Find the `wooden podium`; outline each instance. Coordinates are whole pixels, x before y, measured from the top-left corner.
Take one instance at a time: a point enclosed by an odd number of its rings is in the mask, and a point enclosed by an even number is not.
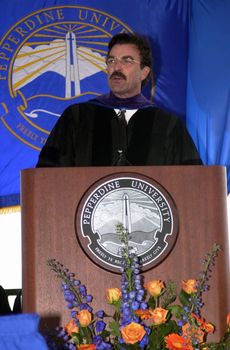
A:
[[[156,279],[166,280],[171,279],[177,281],[179,286],[182,279],[197,278],[203,267],[203,258],[210,249],[214,243],[220,244],[223,250],[217,258],[210,282],[211,290],[203,294],[205,305],[203,312],[206,321],[216,323],[217,329],[213,339],[218,338],[226,328],[226,316],[230,309],[229,259],[228,250],[227,216],[226,201],[227,193],[225,168],[218,166],[207,167],[203,166],[148,166],[144,167],[124,167],[50,168],[29,169],[22,171],[21,178],[22,235],[23,279],[23,312],[37,312],[44,318],[54,323],[58,320],[62,325],[70,319],[60,287],[60,282],[47,266],[47,260],[51,258],[57,259],[77,275],[81,282],[87,286],[88,293],[94,296],[94,311],[104,308],[107,312],[112,311],[105,301],[105,289],[109,287],[120,287],[120,275],[102,268],[96,264],[87,256],[78,243],[76,236],[75,221],[76,209],[81,199],[90,186],[99,180],[107,176],[125,173],[145,175],[162,185],[173,199],[179,215],[179,231],[176,243],[169,255],[158,265],[152,269],[144,272],[145,281]]]

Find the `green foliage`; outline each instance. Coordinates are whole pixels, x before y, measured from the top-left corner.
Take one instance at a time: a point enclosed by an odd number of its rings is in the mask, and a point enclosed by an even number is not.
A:
[[[179,295],[179,299],[181,303],[181,304],[185,306],[185,305],[189,305],[190,301],[189,302],[190,295],[188,294],[183,290],[181,290]]]
[[[113,335],[116,337],[120,337],[121,333],[120,335],[120,327],[119,322],[118,322],[114,320],[113,320],[109,322],[109,327],[110,331],[112,334]]]
[[[161,324],[157,326],[154,326],[150,335],[149,340],[149,349],[157,349],[161,350],[165,348],[165,342],[164,338],[168,335],[172,333],[178,333],[180,330],[180,328],[174,320],[169,320],[167,323]]]

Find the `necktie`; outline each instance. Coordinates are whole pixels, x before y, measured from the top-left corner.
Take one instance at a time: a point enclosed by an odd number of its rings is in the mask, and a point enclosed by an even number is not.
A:
[[[118,117],[119,129],[119,146],[120,150],[123,150],[126,154],[127,146],[127,124],[125,116],[125,110],[120,110],[117,116]]]
[[[115,151],[114,164],[115,165],[119,166],[127,165],[128,163],[126,156],[127,148],[127,123],[125,117],[125,110],[120,110],[118,114],[117,113],[118,131],[118,137],[117,150]]]

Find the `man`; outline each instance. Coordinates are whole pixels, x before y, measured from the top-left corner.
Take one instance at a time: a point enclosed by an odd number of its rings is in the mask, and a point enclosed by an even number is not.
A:
[[[56,124],[40,154],[37,167],[96,166],[129,165],[168,165],[191,164],[202,164],[200,158],[192,140],[182,122],[176,117],[156,107],[141,94],[141,89],[151,74],[152,65],[151,50],[146,40],[139,35],[123,33],[114,36],[109,43],[107,58],[108,83],[111,91],[107,94],[87,102],[73,105],[67,108]]]

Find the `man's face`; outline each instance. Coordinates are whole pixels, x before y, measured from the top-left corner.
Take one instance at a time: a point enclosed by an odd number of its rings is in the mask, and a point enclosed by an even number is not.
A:
[[[141,61],[140,54],[138,49],[135,45],[131,44],[117,44],[113,46],[107,59],[108,83],[111,90],[116,96],[122,98],[126,98],[131,97],[137,95],[141,92],[141,86],[142,82],[147,76],[151,68],[147,67],[141,68],[140,61]]]

